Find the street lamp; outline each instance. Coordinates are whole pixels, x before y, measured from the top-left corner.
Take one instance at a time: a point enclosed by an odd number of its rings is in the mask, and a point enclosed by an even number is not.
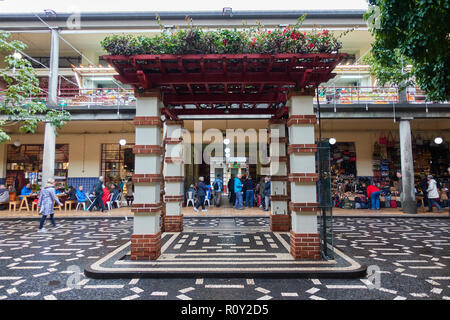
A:
[[[334,145],[336,143],[336,139],[332,137],[332,138],[329,139],[329,143],[332,145]]]
[[[223,142],[226,146],[227,145],[230,143],[230,139],[226,138],[225,138]]]
[[[124,139],[120,139],[119,142],[120,145],[122,146],[126,145],[126,140]]]

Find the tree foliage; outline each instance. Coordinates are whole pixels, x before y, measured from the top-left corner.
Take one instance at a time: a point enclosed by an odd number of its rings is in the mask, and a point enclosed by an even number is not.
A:
[[[0,53],[5,55],[6,68],[0,71],[0,77],[6,82],[6,89],[0,92],[0,115],[7,118],[0,119],[0,144],[10,139],[9,135],[4,131],[4,126],[16,122],[20,123],[19,133],[34,133],[39,122],[49,122],[57,128],[61,128],[70,118],[70,114],[66,111],[47,108],[45,101],[37,97],[41,91],[36,73],[30,61],[22,57],[18,52],[26,49],[26,44],[20,41],[9,39],[10,33],[0,32]]]
[[[402,86],[416,84],[427,94],[429,100],[438,101],[450,100],[450,77],[449,73],[450,67],[450,0],[370,0],[369,10],[365,13],[365,18],[370,24],[370,29],[376,40],[372,43],[371,54],[367,61],[371,64],[373,72],[382,85],[390,83]]]

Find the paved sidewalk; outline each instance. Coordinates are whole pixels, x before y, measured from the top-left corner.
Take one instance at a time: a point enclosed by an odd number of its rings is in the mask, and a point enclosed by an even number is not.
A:
[[[448,208],[444,208],[440,214],[435,209],[433,213],[423,212],[420,209],[417,214],[411,215],[406,214],[397,209],[383,209],[376,211],[365,209],[360,210],[354,209],[347,209],[333,208],[333,216],[384,217],[382,216],[391,217],[397,216],[406,217],[449,217]],[[207,212],[196,212],[190,207],[184,207],[182,210],[184,217],[269,217],[270,213],[258,208],[246,208],[243,210],[237,210],[231,207],[212,207],[207,207]],[[63,210],[55,210],[55,217],[79,218],[88,217],[92,218],[99,217],[134,217],[129,207],[121,207],[103,213],[98,211],[91,212],[79,210],[80,211],[72,210],[67,211]],[[41,216],[36,212],[19,211],[11,212],[3,209],[0,213],[0,218],[38,218]]]

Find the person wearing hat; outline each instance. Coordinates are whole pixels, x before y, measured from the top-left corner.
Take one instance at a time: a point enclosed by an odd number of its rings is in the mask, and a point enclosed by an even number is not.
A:
[[[60,207],[62,204],[58,199],[55,192],[55,179],[49,178],[44,188],[41,192],[38,203],[38,211],[42,216],[41,218],[38,232],[46,232],[46,229],[43,228],[46,218],[49,215],[52,223],[55,228],[56,224],[54,218],[54,202],[56,202]]]
[[[433,203],[437,208],[440,213],[442,210],[439,204],[439,195],[436,181],[431,174],[427,176],[428,182],[428,187],[426,191],[427,191],[428,199],[429,212],[432,212],[432,209]]]

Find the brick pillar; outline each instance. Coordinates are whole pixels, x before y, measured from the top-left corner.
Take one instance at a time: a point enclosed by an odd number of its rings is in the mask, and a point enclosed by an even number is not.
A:
[[[269,122],[269,143],[271,186],[271,202],[270,225],[272,232],[281,232],[290,230],[290,219],[288,213],[288,207],[287,202],[289,198],[287,194],[287,165],[286,144],[287,140],[285,126],[287,120],[281,119],[271,119]]]
[[[135,155],[135,171],[133,176],[133,180],[135,187],[134,199],[132,210],[134,217],[133,235],[131,237],[131,260],[155,260],[161,255],[161,231],[160,226],[161,204],[160,200],[161,184],[161,121],[160,116],[161,102],[159,96],[159,92],[146,92],[142,94],[137,94],[136,115],[133,122],[135,126],[136,137],[135,144],[133,151]]]
[[[183,140],[182,138],[183,120],[166,120],[165,123],[167,136],[165,141],[166,147],[164,170],[163,172],[165,185],[164,200],[166,208],[164,223],[164,228],[166,232],[179,232],[183,231],[183,217],[182,212],[183,190],[184,172],[183,167],[184,163],[183,158]]]
[[[315,158],[316,147],[314,133],[314,126],[317,120],[313,108],[313,96],[298,92],[291,92],[288,100],[289,110],[289,117],[287,125],[289,129],[289,141],[288,152],[290,159],[290,172],[288,176],[291,187],[291,199],[290,204],[292,229],[290,233],[290,251],[292,256],[296,259],[302,259],[315,260],[320,259],[320,252],[319,237],[317,221],[317,210],[318,208],[316,190],[316,183],[318,179],[318,174],[316,173]]]

